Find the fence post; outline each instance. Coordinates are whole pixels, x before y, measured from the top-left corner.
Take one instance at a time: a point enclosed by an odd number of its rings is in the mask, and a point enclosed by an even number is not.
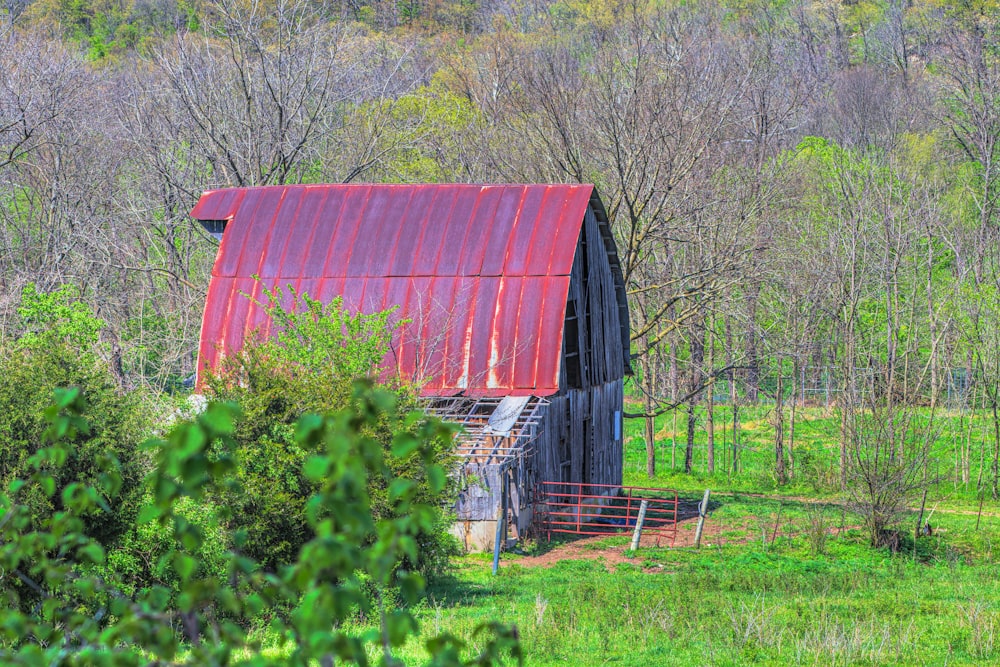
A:
[[[580,532],[582,517],[581,518],[582,508],[582,492],[584,487],[581,483],[577,488],[577,494],[576,501],[577,499],[576,516],[576,532],[579,533]]]
[[[639,547],[642,529],[648,506],[648,500],[643,500],[641,501],[631,543],[631,551],[635,552]]]
[[[699,518],[696,529],[695,538],[695,548],[700,550],[700,545],[704,523],[707,512],[710,495],[710,489],[706,489],[702,503],[699,506]]]
[[[496,576],[499,565],[500,552],[502,547],[502,542],[506,540],[507,506],[507,477],[506,472],[501,468],[501,495],[500,512],[497,523],[492,568],[492,574]]]

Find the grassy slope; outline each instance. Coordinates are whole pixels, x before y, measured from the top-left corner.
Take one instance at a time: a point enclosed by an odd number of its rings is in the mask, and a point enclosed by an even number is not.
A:
[[[1000,664],[1000,586],[994,544],[1000,544],[1000,520],[994,503],[988,502],[977,531],[974,480],[970,489],[946,480],[932,493],[934,536],[920,540],[915,551],[911,537],[905,537],[902,555],[869,548],[853,517],[841,510],[832,491],[822,488],[822,474],[836,455],[837,419],[818,410],[807,412],[796,437],[800,464],[798,481],[777,490],[770,474],[772,431],[763,410],[746,415],[742,473],[687,476],[663,466],[654,483],[678,488],[694,499],[706,485],[721,491],[708,524],[713,528],[703,549],[646,549],[613,572],[600,560],[563,561],[549,568],[526,567],[522,556],[505,554],[498,577],[490,576],[488,559],[478,555],[459,559],[453,578],[435,583],[420,613],[425,634],[448,630],[467,637],[477,623],[494,618],[518,624],[530,665],[718,665],[769,664],[840,665]],[[626,483],[645,484],[644,449],[639,435],[641,424],[632,423],[627,430]],[[670,416],[657,422],[661,462],[670,463]],[[935,453],[950,463],[952,441],[942,437]],[[415,640],[404,655],[408,662],[418,662],[421,651]],[[625,539],[618,537],[601,544],[624,549]],[[703,446],[696,457],[696,467],[703,466]],[[678,467],[682,461],[682,435],[678,442]],[[532,549],[544,551],[552,547],[533,544]]]

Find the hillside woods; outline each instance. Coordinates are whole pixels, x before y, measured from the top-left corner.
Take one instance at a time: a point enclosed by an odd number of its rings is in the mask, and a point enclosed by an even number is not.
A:
[[[910,402],[938,405],[950,387],[961,386],[964,400],[989,409],[1000,372],[1000,336],[993,325],[998,301],[996,163],[999,9],[989,2],[645,3],[172,3],[7,2],[0,51],[0,276],[4,333],[18,335],[15,307],[29,281],[45,292],[70,283],[105,323],[101,344],[123,387],[172,388],[194,372],[197,333],[215,242],[187,216],[201,191],[217,187],[309,182],[594,182],[609,210],[631,299],[633,348],[647,414],[733,376],[739,400],[773,400],[778,375],[785,394],[806,384],[840,393],[867,385]]]

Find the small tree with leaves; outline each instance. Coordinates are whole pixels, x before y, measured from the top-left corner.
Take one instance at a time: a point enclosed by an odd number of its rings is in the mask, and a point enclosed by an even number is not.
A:
[[[233,428],[240,461],[233,473],[240,482],[239,492],[225,491],[219,501],[234,510],[228,524],[232,531],[245,530],[243,552],[274,572],[292,560],[313,534],[307,520],[307,502],[317,489],[316,482],[304,473],[303,464],[314,453],[295,437],[295,424],[304,413],[328,413],[353,405],[353,383],[361,378],[375,381],[395,394],[406,415],[416,406],[414,394],[383,366],[396,325],[392,323],[392,310],[371,314],[349,312],[339,297],[327,305],[289,287],[289,294],[262,286],[259,304],[270,316],[269,336],[262,330],[255,333],[240,352],[227,358],[221,371],[206,380],[207,393],[218,400],[239,403],[243,415]],[[416,458],[401,457],[390,459],[394,474],[414,481],[420,501],[435,509],[435,529],[419,535],[420,548],[409,564],[427,574],[442,568],[454,548],[444,508],[450,504],[450,489],[433,490]],[[389,449],[395,432],[420,426],[386,418],[368,425],[370,435]],[[368,490],[376,520],[392,515],[388,488],[374,477]],[[436,462],[447,467],[453,447],[451,441],[433,441]]]

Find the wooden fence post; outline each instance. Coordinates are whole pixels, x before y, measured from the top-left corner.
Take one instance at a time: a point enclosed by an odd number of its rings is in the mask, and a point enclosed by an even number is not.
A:
[[[496,576],[499,565],[500,553],[507,534],[507,498],[508,488],[506,471],[501,469],[500,475],[501,479],[501,494],[500,513],[498,517],[495,538],[492,568],[492,574]]]
[[[918,514],[917,523],[914,535],[914,553],[916,550],[916,543],[920,536],[923,526],[923,518],[925,509],[927,494],[927,489],[924,489],[920,509]]]
[[[635,552],[639,547],[642,529],[648,506],[648,500],[642,500],[640,505],[631,543],[631,551]]]
[[[699,504],[699,518],[696,529],[695,538],[695,548],[700,550],[700,545],[704,523],[706,517],[710,495],[710,489],[706,489],[702,503]]]

